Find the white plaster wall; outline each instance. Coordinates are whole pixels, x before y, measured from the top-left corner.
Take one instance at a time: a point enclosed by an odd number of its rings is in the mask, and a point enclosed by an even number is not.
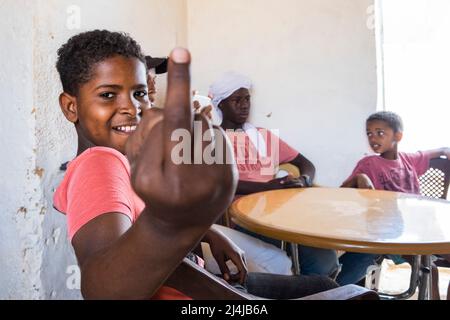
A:
[[[64,173],[59,171],[60,164],[75,157],[76,141],[73,127],[63,117],[58,106],[58,96],[61,90],[60,83],[55,67],[57,49],[72,36],[80,32],[97,28],[128,32],[140,43],[146,53],[156,56],[168,55],[169,51],[177,45],[186,45],[186,0],[98,0],[94,1],[80,0],[0,0],[0,37],[2,45],[0,52],[1,70],[0,76],[1,82],[0,92],[2,113],[2,124],[0,128],[0,148],[7,151],[0,159],[2,181],[7,181],[6,185],[2,184],[0,209],[0,298],[65,299],[80,298],[77,280],[76,261],[71,247],[68,242],[64,216],[52,209],[52,196]],[[80,29],[67,28],[67,19],[73,16],[73,11],[67,11],[73,4],[80,9]],[[164,83],[160,82],[160,89],[164,92]]]
[[[373,20],[370,8],[373,0],[230,0],[226,1],[188,0],[188,44],[193,56],[193,69],[194,87],[206,94],[210,83],[225,71],[232,70],[239,71],[251,77],[254,82],[251,119],[257,125],[280,130],[280,135],[288,142],[313,161],[318,170],[317,181],[322,184],[337,186],[349,175],[356,162],[367,150],[364,128],[366,117],[376,109],[376,64],[375,33],[368,28]]]
[[[32,73],[33,69],[32,54],[32,3],[24,0],[0,2],[0,31],[0,106],[1,110],[0,147],[2,154],[0,158],[0,223],[0,299],[17,298],[39,298],[41,283],[38,273],[41,264],[42,248],[39,243],[41,236],[40,224],[42,220],[39,206],[42,195],[39,191],[39,179],[35,170],[36,149],[35,124],[35,113],[33,113],[33,92]],[[10,14],[14,12],[19,13],[21,7],[21,14]]]

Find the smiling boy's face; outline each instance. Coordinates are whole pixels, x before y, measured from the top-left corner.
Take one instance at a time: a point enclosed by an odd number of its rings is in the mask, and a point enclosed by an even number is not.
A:
[[[62,101],[61,105],[68,120],[75,123],[79,139],[79,143],[88,146],[103,146],[113,148],[125,154],[125,145],[128,138],[135,129],[140,119],[139,113],[141,109],[149,108],[149,101],[147,91],[147,77],[145,65],[137,59],[117,55],[102,61],[93,67],[91,80],[79,86],[78,94],[73,103],[73,113],[64,109]]]

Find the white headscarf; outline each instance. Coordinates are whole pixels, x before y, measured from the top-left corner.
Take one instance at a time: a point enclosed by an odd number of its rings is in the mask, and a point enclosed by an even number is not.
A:
[[[210,86],[209,93],[210,98],[211,96],[214,111],[219,119],[217,119],[220,125],[223,119],[222,111],[218,107],[221,101],[229,97],[236,91],[242,88],[249,89],[252,87],[252,83],[250,79],[243,75],[233,72],[228,72],[224,74]]]
[[[223,115],[219,107],[220,102],[231,96],[236,91],[242,88],[251,89],[252,83],[248,77],[234,72],[228,72],[224,74],[210,86],[209,95],[211,97],[214,110],[216,121],[213,121],[219,125],[223,122]],[[261,157],[267,157],[266,142],[255,126],[247,122],[243,125],[243,129],[247,134]]]

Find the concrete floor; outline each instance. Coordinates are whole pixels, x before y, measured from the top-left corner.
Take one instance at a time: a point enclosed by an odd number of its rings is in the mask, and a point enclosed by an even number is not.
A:
[[[390,260],[385,259],[383,262],[382,267],[379,285],[380,291],[391,294],[399,293],[407,290],[409,286],[409,282],[411,271],[409,264],[405,263],[406,264],[396,265]],[[450,280],[450,268],[439,268],[439,287],[441,299],[443,300],[447,299],[447,290]],[[416,295],[411,298],[411,300],[417,299],[417,292]]]

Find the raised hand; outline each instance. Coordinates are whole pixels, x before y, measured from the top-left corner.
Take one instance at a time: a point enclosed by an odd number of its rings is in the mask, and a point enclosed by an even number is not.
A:
[[[133,188],[146,204],[153,219],[158,219],[167,226],[184,228],[210,225],[223,213],[233,198],[237,182],[237,172],[232,156],[233,152],[224,132],[219,128],[215,128],[213,142],[206,141],[202,138],[206,131],[212,129],[212,125],[204,115],[199,115],[195,117],[201,124],[201,130],[193,130],[193,114],[190,103],[190,76],[189,72],[190,56],[188,51],[178,47],[171,53],[168,66],[168,85],[166,103],[164,110],[151,109],[143,111],[143,117],[135,133],[129,138],[126,149],[131,168],[131,179]],[[200,164],[194,164],[194,151],[203,153],[207,149],[212,148],[223,155],[222,163],[205,164],[203,160]],[[174,160],[174,148],[178,148],[181,141],[187,144],[184,150],[190,149],[187,155],[183,153],[183,159],[190,160],[180,164]],[[182,133],[184,139],[180,141],[172,138],[175,133]]]
[[[212,120],[212,107],[213,106],[209,105],[203,108],[202,107],[199,101],[195,100],[193,102],[194,112],[197,114],[201,114],[208,118],[206,119]]]

